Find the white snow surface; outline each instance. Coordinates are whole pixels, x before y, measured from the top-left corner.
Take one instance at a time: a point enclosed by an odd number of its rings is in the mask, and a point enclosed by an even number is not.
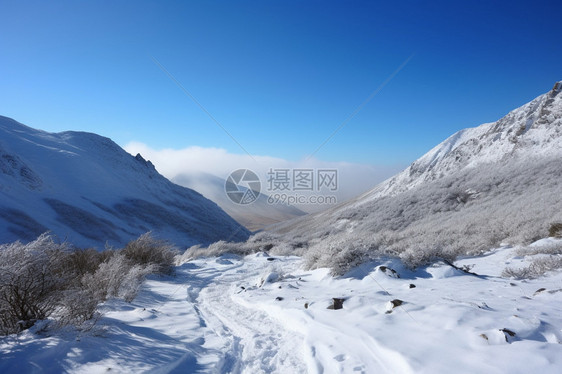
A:
[[[60,133],[50,133],[28,127],[9,118],[0,116],[0,244],[17,240],[30,241],[49,229],[60,238],[78,246],[104,248],[106,242],[113,246],[120,246],[148,231],[152,231],[156,236],[184,247],[196,244],[208,244],[220,240],[238,241],[246,239],[249,233],[214,203],[195,191],[173,184],[157,172],[152,164],[141,156],[133,157],[108,138],[90,133],[69,131]]]
[[[365,264],[338,278],[331,277],[326,269],[303,271],[300,257],[270,257],[264,253],[241,257],[231,255],[193,260],[178,266],[174,277],[163,278],[153,277],[146,281],[137,298],[131,304],[113,299],[100,307],[104,315],[92,330],[79,332],[69,329],[41,331],[40,325],[19,335],[0,338],[0,373],[107,373],[189,373],[193,372],[250,373],[560,373],[562,365],[562,272],[554,272],[535,280],[521,281],[499,277],[505,266],[523,266],[527,259],[516,256],[516,248],[500,247],[481,257],[465,258],[456,262],[457,266],[471,265],[476,275],[467,274],[444,263],[440,263],[413,271],[405,269],[397,259]],[[332,298],[344,298],[343,309],[331,310]],[[394,307],[392,300],[402,300],[402,304]]]

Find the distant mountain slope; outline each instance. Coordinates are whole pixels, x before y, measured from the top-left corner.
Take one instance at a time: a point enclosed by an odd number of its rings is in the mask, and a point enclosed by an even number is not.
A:
[[[256,201],[247,205],[240,205],[233,202],[229,199],[225,192],[225,180],[210,174],[204,173],[190,174],[190,175],[183,173],[172,179],[172,181],[178,184],[192,189],[201,193],[206,197],[217,203],[223,210],[251,231],[262,229],[269,225],[281,222],[293,218],[307,214],[294,206],[268,204],[266,195],[261,193]]]
[[[506,115],[498,121],[458,132],[431,150],[400,173],[353,200],[320,213],[289,221],[275,226],[271,231],[307,243],[307,257],[311,266],[341,266],[343,270],[352,262],[383,253],[397,254],[415,264],[436,256],[453,258],[458,254],[475,253],[503,242],[525,243],[548,235],[550,225],[562,220],[562,82],[557,82],[552,90]]]
[[[557,82],[551,91],[512,111],[498,121],[459,131],[435,147],[396,176],[381,184],[364,196],[373,198],[396,194],[424,183],[433,181],[456,172],[465,168],[473,168],[486,163],[505,163],[514,158],[522,155],[538,157],[558,156],[562,148],[562,101],[560,93],[562,89],[562,82]]]
[[[206,244],[219,240],[244,240],[250,233],[230,217],[214,203],[194,191],[172,183],[156,172],[152,164],[140,156],[132,157],[111,140],[94,134],[70,131],[54,134],[30,128],[11,119],[0,115],[0,242],[9,242],[17,239],[27,241],[48,230],[76,245],[103,248],[106,242],[111,245],[121,245],[149,230],[161,238],[167,239],[180,246],[188,246],[199,243]]]

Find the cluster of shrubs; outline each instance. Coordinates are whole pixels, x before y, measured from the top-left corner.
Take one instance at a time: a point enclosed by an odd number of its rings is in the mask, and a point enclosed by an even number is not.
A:
[[[66,243],[57,243],[49,234],[44,234],[32,242],[25,244],[18,242],[0,245],[0,334],[5,335],[15,333],[31,327],[37,321],[49,318],[61,325],[71,324],[79,326],[95,317],[98,305],[109,298],[115,297],[130,301],[135,297],[145,276],[149,274],[172,274],[174,267],[175,249],[167,243],[156,239],[147,233],[127,244],[125,248],[118,250],[110,249],[100,252],[93,249],[74,249]]]
[[[308,250],[303,254],[309,268],[330,267],[335,275],[343,274],[359,262],[384,256],[399,256],[406,265],[413,268],[442,259],[453,261],[458,255],[478,255],[503,243],[515,245],[526,245],[546,236],[562,236],[562,197],[560,190],[560,176],[562,172],[562,164],[555,158],[537,158],[536,160],[514,159],[506,163],[483,164],[473,168],[467,168],[395,195],[354,201],[318,215],[290,221],[277,226],[274,232],[304,243]]]
[[[510,267],[505,268],[502,273],[502,276],[517,279],[533,279],[544,275],[545,273],[562,268],[562,242],[559,241],[538,246],[525,246],[518,249],[515,254],[520,257],[524,257],[529,261],[529,265],[520,268]]]
[[[239,243],[222,241],[216,242],[205,248],[198,245],[192,247],[186,250],[177,260],[178,264],[184,263],[190,260],[202,257],[208,257],[219,256],[225,253],[233,254],[243,256],[254,253],[263,252],[273,255],[303,255],[307,247],[305,243],[297,240],[293,240],[281,235],[269,232],[262,231],[251,236],[247,241]]]
[[[226,252],[242,255],[263,251],[276,255],[296,255],[304,257],[307,268],[329,267],[333,275],[341,275],[363,262],[389,256],[398,257],[409,267],[413,268],[440,260],[454,261],[459,255],[479,255],[505,242],[514,245],[526,245],[546,236],[562,237],[562,196],[560,192],[560,178],[562,165],[557,158],[538,158],[534,160],[515,159],[505,164],[499,163],[484,164],[473,168],[467,168],[395,195],[353,201],[317,215],[305,217],[279,224],[268,232],[260,232],[243,243],[216,242],[207,248],[192,247],[183,255],[182,261],[201,256],[216,256]],[[542,268],[557,266],[554,259],[540,260]]]

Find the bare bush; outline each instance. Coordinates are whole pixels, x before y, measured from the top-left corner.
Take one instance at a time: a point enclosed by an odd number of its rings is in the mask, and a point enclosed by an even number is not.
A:
[[[532,279],[540,277],[546,274],[547,272],[557,270],[562,268],[562,256],[557,255],[545,256],[538,257],[532,260],[530,264],[526,267],[518,268],[512,268],[508,267],[502,272],[502,276],[505,277],[519,279]]]
[[[201,257],[200,252],[202,251],[201,246],[202,245],[194,245],[186,250],[181,254],[176,255],[175,260],[175,264],[177,265],[181,265],[188,262],[194,258],[199,257]]]
[[[48,317],[58,306],[62,297],[62,291],[67,280],[65,277],[53,275],[52,269],[61,268],[60,262],[67,250],[66,245],[55,243],[49,235],[43,234],[37,240],[25,245],[19,242],[0,246],[0,328],[4,334],[14,333],[32,326],[36,321]]]
[[[69,325],[80,326],[85,322],[93,319],[96,315],[98,304],[103,301],[93,289],[85,287],[73,287],[65,291],[62,299],[60,303],[60,307],[57,314],[57,318],[59,325]]]
[[[67,273],[71,273],[75,278],[79,278],[85,274],[90,273],[94,273],[102,262],[103,262],[113,254],[113,251],[99,252],[92,248],[86,249],[80,249],[76,248],[69,252],[62,262],[62,266],[61,271]]]
[[[126,259],[128,259],[132,264],[144,267],[151,266],[155,273],[170,274],[173,272],[174,264],[174,260],[177,253],[174,246],[165,241],[156,239],[149,232],[140,236],[139,238],[128,243],[122,251]]]
[[[133,241],[123,250],[110,250],[99,253],[91,249],[82,250],[70,248],[66,243],[58,244],[47,234],[43,234],[36,240],[27,244],[17,242],[0,246],[0,334],[12,334],[31,327],[36,321],[48,318],[54,319],[58,325],[70,324],[79,325],[95,317],[98,304],[111,297],[118,297],[130,302],[136,295],[146,275],[153,273],[164,273],[168,274],[172,272],[175,253],[169,245],[146,234]]]
[[[304,256],[306,266],[311,269],[315,268],[330,267],[332,275],[343,275],[354,267],[359,265],[364,262],[368,261],[373,253],[368,245],[359,240],[354,240],[348,236],[343,234],[329,241],[318,241],[311,246]]]
[[[183,263],[192,259],[203,257],[219,256],[226,253],[244,256],[255,253],[264,252],[280,255],[292,254],[295,255],[303,255],[307,243],[289,239],[277,234],[266,232],[259,232],[249,238],[246,242],[238,243],[219,241],[212,244],[206,248],[197,245],[186,250],[176,261]]]
[[[188,250],[186,257],[193,259],[201,257],[216,256],[220,256],[226,253],[244,256],[252,253],[257,252],[251,244],[247,243],[235,243],[223,241],[222,240],[211,244],[209,247],[205,248],[198,247],[196,248],[193,247]]]
[[[515,251],[516,255],[521,256],[545,255],[562,255],[562,241],[558,241],[556,242],[552,242],[545,244],[541,245],[529,246],[524,246],[519,248]]]

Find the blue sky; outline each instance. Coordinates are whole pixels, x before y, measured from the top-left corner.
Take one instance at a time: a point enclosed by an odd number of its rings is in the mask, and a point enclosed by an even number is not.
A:
[[[507,2],[485,1],[459,2],[383,1],[75,1],[63,2],[1,1],[0,6],[0,114],[48,131],[79,130],[100,133],[123,145],[135,140],[156,149],[167,148],[181,149],[192,146],[221,148],[232,154],[245,152],[154,63],[155,58],[215,117],[249,153],[293,160],[305,159],[375,91],[408,57],[412,59],[315,155],[318,159],[378,165],[406,165],[457,130],[497,119],[552,87],[555,81],[562,79],[561,21],[562,5],[561,1]]]

